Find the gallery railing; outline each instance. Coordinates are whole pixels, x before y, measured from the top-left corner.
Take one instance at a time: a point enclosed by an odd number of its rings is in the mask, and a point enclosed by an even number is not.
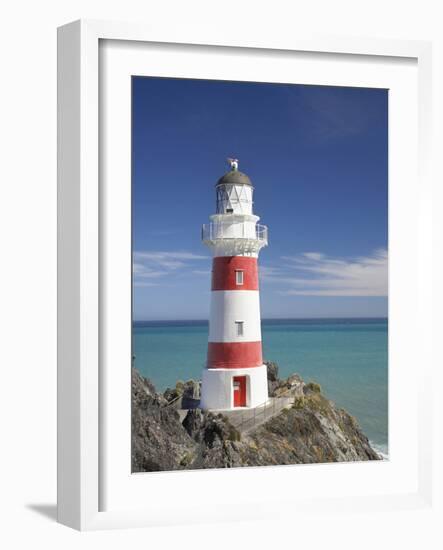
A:
[[[237,224],[230,222],[210,222],[212,223],[202,225],[202,240],[206,242],[215,241],[221,239],[242,239],[258,241],[265,245],[268,241],[268,230],[267,226],[256,224],[254,228],[247,224],[242,222]]]

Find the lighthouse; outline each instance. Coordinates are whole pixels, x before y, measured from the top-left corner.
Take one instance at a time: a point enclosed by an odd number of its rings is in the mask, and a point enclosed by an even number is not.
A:
[[[200,407],[206,410],[230,410],[241,407],[253,408],[265,403],[268,399],[267,367],[263,364],[261,334],[258,270],[258,256],[262,247],[267,245],[267,227],[257,224],[260,218],[253,213],[253,186],[249,177],[238,169],[238,159],[228,159],[231,169],[216,182],[216,213],[210,216],[210,223],[202,226],[202,241],[212,250],[213,256],[207,364],[203,370]]]

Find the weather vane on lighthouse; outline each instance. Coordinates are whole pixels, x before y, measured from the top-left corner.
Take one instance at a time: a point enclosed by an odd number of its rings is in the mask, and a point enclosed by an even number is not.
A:
[[[238,170],[238,159],[228,158],[231,168],[216,184],[216,213],[210,216],[211,223],[203,226],[202,241],[213,251],[213,261],[207,363],[202,375],[201,408],[208,410],[228,410],[240,407],[254,408],[264,404],[268,399],[267,366],[263,363],[262,352],[261,331],[257,259],[260,249],[267,244],[267,227],[257,224],[260,218],[253,213],[253,186],[248,176]]]
[[[230,165],[232,171],[236,171],[238,170],[238,166],[239,160],[235,158],[229,158],[228,156],[227,160]]]

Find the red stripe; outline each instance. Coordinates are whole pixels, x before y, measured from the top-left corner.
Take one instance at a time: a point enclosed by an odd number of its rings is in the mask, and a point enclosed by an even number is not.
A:
[[[257,259],[252,257],[234,256],[228,257],[216,257],[213,259],[212,280],[212,290],[258,290],[258,274]],[[243,271],[243,284],[239,286],[236,282],[236,271]]]
[[[256,342],[208,342],[207,368],[251,368],[263,365],[262,352],[262,341]]]

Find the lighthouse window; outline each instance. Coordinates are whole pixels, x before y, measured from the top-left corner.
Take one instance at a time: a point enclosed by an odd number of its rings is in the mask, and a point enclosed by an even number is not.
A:
[[[244,334],[244,321],[236,321],[236,332],[237,336],[243,336]]]
[[[243,285],[244,283],[244,272],[241,270],[237,270],[235,271],[236,277],[236,284],[239,285]]]

